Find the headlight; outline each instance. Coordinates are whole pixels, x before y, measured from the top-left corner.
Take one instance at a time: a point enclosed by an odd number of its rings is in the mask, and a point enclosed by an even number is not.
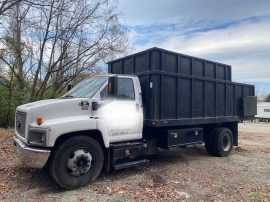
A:
[[[48,129],[44,128],[29,128],[28,133],[28,141],[27,141],[29,145],[45,146],[46,144],[46,136]]]

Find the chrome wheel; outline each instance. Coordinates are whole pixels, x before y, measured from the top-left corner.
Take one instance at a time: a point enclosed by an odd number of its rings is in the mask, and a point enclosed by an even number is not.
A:
[[[225,133],[222,139],[222,147],[224,151],[229,151],[231,147],[232,142],[230,134],[226,133],[226,135]]]
[[[70,175],[76,177],[82,175],[86,173],[90,170],[91,167],[92,157],[91,153],[86,149],[79,149],[77,150],[76,150],[70,154],[68,159],[67,160],[67,170]]]

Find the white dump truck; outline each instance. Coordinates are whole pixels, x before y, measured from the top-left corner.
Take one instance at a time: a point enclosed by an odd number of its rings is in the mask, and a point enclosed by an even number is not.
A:
[[[245,84],[236,83],[231,81],[231,67],[227,65],[172,52],[157,48],[154,48],[107,63],[110,74],[88,78],[84,80],[58,99],[44,100],[19,106],[16,111],[15,123],[14,150],[23,164],[33,168],[41,168],[47,165],[54,180],[61,186],[67,189],[72,189],[86,185],[96,179],[103,168],[108,171],[112,169],[120,169],[149,163],[147,156],[158,153],[158,148],[167,149],[174,147],[182,147],[193,144],[204,144],[208,153],[217,156],[228,156],[232,149],[233,145],[238,145],[238,122],[242,120],[253,119],[256,113],[256,97],[254,97],[254,86]]]

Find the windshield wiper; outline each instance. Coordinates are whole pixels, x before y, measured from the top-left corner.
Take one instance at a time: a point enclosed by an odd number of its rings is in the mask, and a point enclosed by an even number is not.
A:
[[[74,98],[76,97],[71,95],[67,95],[62,97],[61,98],[65,99]]]

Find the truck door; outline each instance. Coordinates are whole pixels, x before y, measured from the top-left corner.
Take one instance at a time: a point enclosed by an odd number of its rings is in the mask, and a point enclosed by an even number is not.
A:
[[[118,91],[116,97],[102,108],[102,119],[104,120],[107,130],[109,138],[109,142],[115,142],[131,140],[142,139],[142,126],[143,114],[141,106],[142,105],[140,97],[140,90],[137,84],[137,80],[133,78],[118,77]]]

